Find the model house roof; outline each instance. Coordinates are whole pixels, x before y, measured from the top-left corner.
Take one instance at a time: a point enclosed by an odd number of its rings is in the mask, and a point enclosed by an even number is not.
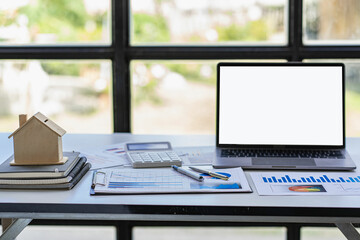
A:
[[[19,131],[26,126],[29,122],[34,121],[38,121],[51,130],[59,136],[62,136],[67,132],[51,120],[46,117],[46,116],[39,112],[38,112],[25,122],[25,124],[24,124],[12,133],[8,138],[10,138],[16,134]]]

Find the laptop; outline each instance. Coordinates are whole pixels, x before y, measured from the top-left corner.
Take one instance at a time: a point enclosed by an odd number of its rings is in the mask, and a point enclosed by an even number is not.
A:
[[[294,169],[317,170],[349,170],[357,168],[345,148],[345,119],[344,101],[345,65],[340,63],[219,63],[217,67],[217,109],[216,158],[212,164],[216,168],[236,167],[240,166],[246,169]]]

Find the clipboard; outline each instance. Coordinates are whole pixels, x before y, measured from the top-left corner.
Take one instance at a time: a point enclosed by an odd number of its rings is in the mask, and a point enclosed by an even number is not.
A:
[[[230,176],[228,181],[227,181],[213,177],[205,173],[201,173],[204,178],[203,182],[197,181],[170,168],[132,169],[134,168],[120,168],[104,169],[100,171],[94,171],[93,176],[93,181],[90,190],[90,195],[105,194],[150,194],[173,193],[214,193],[245,192],[252,192],[245,175],[241,167],[229,169],[215,169],[207,167],[209,168],[203,168]]]

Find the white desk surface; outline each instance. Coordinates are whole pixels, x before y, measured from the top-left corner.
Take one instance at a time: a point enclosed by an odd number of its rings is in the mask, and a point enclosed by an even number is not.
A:
[[[360,217],[360,205],[359,196],[259,196],[249,176],[248,180],[254,192],[250,193],[215,194],[177,194],[131,195],[106,195],[90,196],[89,192],[92,178],[92,172],[88,172],[86,176],[71,190],[8,190],[0,189],[0,217],[18,217],[45,218],[45,215],[40,217],[37,213],[50,213],[46,217],[52,217],[51,213],[82,213],[107,214],[111,213],[118,214],[149,214],[168,215],[175,214],[184,215],[188,214],[207,215],[227,215],[238,216],[243,214],[252,216],[265,215],[270,217],[275,216],[284,216],[323,217],[336,218],[340,217],[355,218]],[[170,141],[174,147],[187,146],[215,146],[215,136],[199,136],[135,135],[122,133],[120,134],[99,135],[91,134],[66,134],[63,138],[64,151],[76,151],[78,147],[94,147],[128,141]],[[5,133],[0,133],[0,161],[7,159],[13,152],[12,140],[6,138],[11,134]],[[360,139],[350,137],[347,141],[347,149],[359,168],[360,158]],[[312,209],[317,209],[316,213],[312,213]]]

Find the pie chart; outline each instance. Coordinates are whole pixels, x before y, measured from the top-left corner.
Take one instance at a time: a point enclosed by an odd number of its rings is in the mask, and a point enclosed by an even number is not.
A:
[[[291,191],[298,192],[322,192],[322,189],[318,186],[293,186],[289,187],[290,192]]]

